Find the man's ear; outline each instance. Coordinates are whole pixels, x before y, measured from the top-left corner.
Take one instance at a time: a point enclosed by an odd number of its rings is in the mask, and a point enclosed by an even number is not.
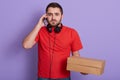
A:
[[[63,13],[62,15],[62,20],[63,18]]]

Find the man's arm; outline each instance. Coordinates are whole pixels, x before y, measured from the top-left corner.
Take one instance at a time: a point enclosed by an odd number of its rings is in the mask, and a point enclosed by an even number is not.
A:
[[[72,54],[72,56],[75,56],[80,57],[79,51],[74,51]]]
[[[28,35],[23,41],[23,47],[26,49],[32,48],[36,42],[35,39],[39,31],[44,24],[43,21],[44,18],[46,18],[46,14],[44,14],[40,19],[36,26],[35,27]]]

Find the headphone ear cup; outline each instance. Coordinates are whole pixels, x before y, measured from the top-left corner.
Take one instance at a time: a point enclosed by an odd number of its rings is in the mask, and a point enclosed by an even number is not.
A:
[[[59,33],[60,32],[62,28],[62,23],[60,27],[58,25],[54,28],[54,32],[57,33]],[[49,23],[47,26],[48,27],[46,27],[48,32],[51,33],[52,31],[52,27]]]
[[[53,30],[57,33],[59,33],[61,31],[61,27],[55,26],[57,27]]]
[[[48,23],[47,27],[46,27],[48,32],[51,33],[52,32],[52,28]]]

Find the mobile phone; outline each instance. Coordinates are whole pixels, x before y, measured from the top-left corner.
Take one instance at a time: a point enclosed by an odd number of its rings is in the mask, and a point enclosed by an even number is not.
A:
[[[45,26],[47,26],[48,25],[47,18],[44,18],[43,21]]]

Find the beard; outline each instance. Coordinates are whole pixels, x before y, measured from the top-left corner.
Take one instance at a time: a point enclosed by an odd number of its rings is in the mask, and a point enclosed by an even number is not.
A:
[[[62,19],[60,19],[57,23],[57,20],[54,20],[48,21],[48,24],[53,27],[54,27],[58,26],[61,22]]]

